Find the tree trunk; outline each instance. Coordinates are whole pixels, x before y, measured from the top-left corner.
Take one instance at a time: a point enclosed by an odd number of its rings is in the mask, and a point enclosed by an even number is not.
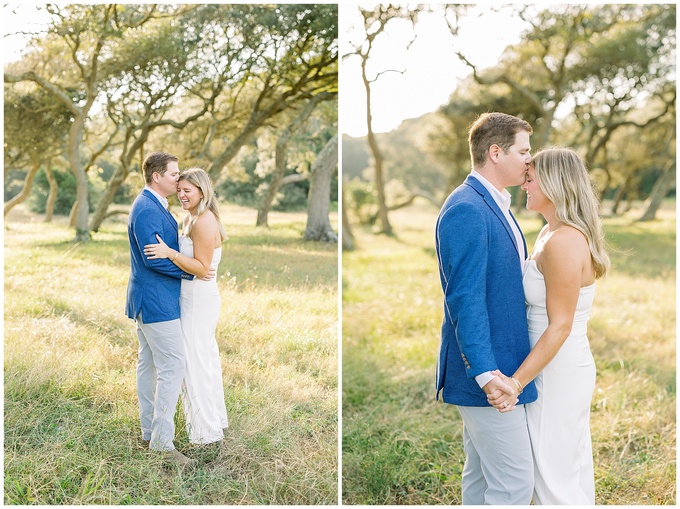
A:
[[[114,198],[116,193],[125,180],[129,172],[122,164],[117,167],[108,183],[104,193],[103,194],[91,219],[89,229],[92,231],[97,232],[102,223],[107,216],[107,211]]]
[[[34,160],[32,166],[26,175],[23,187],[20,193],[15,196],[5,203],[4,210],[4,217],[8,214],[12,208],[21,203],[29,196],[34,178],[39,168],[39,163]]]
[[[286,155],[289,142],[292,136],[309,117],[315,108],[321,101],[329,99],[333,95],[325,93],[321,93],[311,98],[307,104],[294,120],[289,124],[279,137],[277,141],[275,155],[275,169],[271,179],[266,193],[257,215],[256,226],[268,226],[268,215],[283,180],[286,167]]]
[[[606,178],[605,184],[600,194],[599,199],[600,203],[602,203],[607,192],[611,186],[613,178],[609,166],[608,147],[606,143],[603,143],[600,150],[603,152],[601,170],[605,172]],[[589,170],[595,167],[594,164],[596,153],[589,150],[585,160],[586,166]]]
[[[674,159],[668,163],[667,167],[656,181],[648,199],[646,203],[647,208],[644,213],[640,218],[639,221],[650,221],[655,219],[658,210],[669,191],[675,183],[676,179],[676,164]]]
[[[76,235],[74,239],[75,242],[89,242],[90,238],[88,223],[89,214],[88,193],[88,179],[81,160],[80,153],[80,146],[82,141],[85,118],[84,113],[79,115],[74,115],[74,120],[71,126],[69,134],[68,151],[68,158],[71,169],[76,179],[77,188],[76,197],[76,208],[75,223]]]
[[[217,182],[221,175],[223,168],[234,158],[241,148],[249,142],[255,134],[260,125],[254,125],[254,124],[249,123],[239,135],[226,147],[224,151],[217,156],[213,161],[211,161],[206,171],[207,171],[213,183]]]
[[[633,179],[632,175],[628,175],[624,182],[619,188],[615,194],[613,199],[613,203],[610,211],[611,215],[616,216],[619,214],[619,208],[623,200],[627,194]]]
[[[207,171],[213,182],[216,183],[221,175],[223,168],[234,158],[241,148],[249,142],[254,136],[259,128],[263,126],[268,119],[280,112],[283,107],[283,99],[280,99],[265,111],[253,111],[246,125],[239,135],[231,141],[224,151],[211,161]],[[278,102],[282,104],[277,106]],[[324,93],[318,95],[324,95]]]
[[[623,212],[624,214],[629,212],[633,207],[634,201],[634,197],[631,195],[629,195],[626,203],[626,207]]]
[[[286,176],[282,178],[280,183],[280,187],[293,183],[301,182],[305,180],[309,177],[305,174],[294,173],[296,174],[291,174]]]
[[[45,222],[51,222],[53,217],[58,191],[58,184],[56,179],[53,174],[50,161],[45,168],[45,172],[49,185],[49,193],[47,199],[45,213]]]
[[[366,69],[367,58],[362,58],[362,74],[366,95],[367,140],[374,159],[374,165],[375,179],[379,209],[378,214],[381,224],[381,228],[380,232],[389,235],[393,235],[393,230],[388,218],[388,209],[386,204],[385,187],[383,169],[383,156],[379,149],[372,127],[371,98],[371,90],[370,83],[367,76]]]
[[[351,251],[355,249],[355,240],[351,228],[347,213],[347,210],[345,196],[344,183],[341,195],[342,201],[341,205],[342,227],[342,247],[343,251]]]
[[[258,210],[256,222],[256,226],[261,226],[268,227],[268,215],[270,211],[281,184],[281,180],[284,178],[286,160],[285,153],[287,144],[287,140],[279,139],[276,146],[275,161],[275,169],[268,186],[264,198]]]
[[[410,196],[401,202],[393,204],[388,207],[388,211],[392,212],[409,206],[414,202],[416,198],[424,198],[437,208],[441,208],[443,204],[437,200],[432,194],[422,190],[416,189]],[[369,224],[374,224],[378,218],[376,213],[369,218]]]
[[[542,108],[542,122],[536,131],[534,136],[533,145],[539,150],[547,146],[553,121],[555,114],[555,110],[559,103],[557,102],[553,108]]]
[[[75,228],[77,215],[78,205],[77,201],[76,200],[73,204],[71,209],[69,213],[69,227],[71,228]]]
[[[306,229],[303,238],[309,240],[337,242],[338,236],[331,226],[329,217],[331,181],[338,164],[338,135],[336,134],[327,143],[318,155],[313,165],[310,180],[310,188],[308,200],[308,209]]]

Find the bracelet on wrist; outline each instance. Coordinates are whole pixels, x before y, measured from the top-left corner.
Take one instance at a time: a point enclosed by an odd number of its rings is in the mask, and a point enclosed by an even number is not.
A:
[[[173,263],[176,260],[180,253],[179,252],[178,250],[175,255],[172,259]]]
[[[519,380],[513,376],[511,378],[515,384],[518,391],[518,397],[523,391],[523,386]]]

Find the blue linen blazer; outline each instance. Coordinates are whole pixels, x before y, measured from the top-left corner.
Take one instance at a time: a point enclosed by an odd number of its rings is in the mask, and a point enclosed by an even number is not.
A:
[[[156,237],[157,233],[169,247],[179,251],[177,221],[149,190],[144,189],[136,198],[131,208],[128,223],[128,234],[130,245],[131,272],[127,288],[126,311],[127,316],[134,320],[141,312],[144,323],[153,323],[178,319],[180,315],[180,300],[181,279],[193,280],[194,276],[183,271],[168,259],[148,259],[144,254],[144,245],[159,243]]]
[[[457,405],[478,407],[489,406],[486,395],[474,378],[481,373],[498,369],[507,376],[511,376],[527,356],[530,350],[521,267],[515,237],[504,215],[486,188],[474,177],[468,176],[463,184],[451,193],[442,207],[436,225],[436,249],[438,257],[440,279],[444,295],[444,317],[441,330],[441,341],[436,373],[436,399],[441,393],[444,402]],[[533,382],[526,386],[519,398],[519,405],[537,400],[537,392]]]

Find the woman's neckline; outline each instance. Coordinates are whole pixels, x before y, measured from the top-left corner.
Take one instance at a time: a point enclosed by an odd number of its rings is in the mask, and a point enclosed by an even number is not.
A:
[[[543,274],[539,269],[536,264],[537,260],[532,258],[528,258],[526,262],[534,262],[534,267],[539,274],[544,278]],[[581,285],[580,290],[585,290],[595,286],[596,285],[596,281],[591,284],[586,286],[582,286]]]

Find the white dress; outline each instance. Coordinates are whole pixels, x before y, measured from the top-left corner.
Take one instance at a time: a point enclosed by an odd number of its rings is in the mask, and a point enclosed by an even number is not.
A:
[[[183,333],[186,359],[186,372],[182,390],[182,402],[186,420],[187,433],[192,444],[207,444],[221,440],[224,436],[223,431],[228,425],[225,403],[221,364],[215,333],[220,311],[221,301],[216,278],[208,282],[195,277],[193,280],[182,280],[180,298],[181,311],[180,318]],[[188,237],[180,236],[180,253],[193,258],[193,241]],[[216,269],[221,259],[222,247],[215,249],[210,267]]]
[[[534,504],[595,505],[595,496],[592,448],[589,422],[591,400],[595,385],[596,370],[587,335],[587,323],[595,292],[595,284],[581,288],[571,333],[557,354],[535,380],[538,391],[538,401],[526,405],[527,420],[534,459],[535,473]],[[528,260],[523,278],[531,348],[535,346],[548,324],[545,281],[534,260]]]

